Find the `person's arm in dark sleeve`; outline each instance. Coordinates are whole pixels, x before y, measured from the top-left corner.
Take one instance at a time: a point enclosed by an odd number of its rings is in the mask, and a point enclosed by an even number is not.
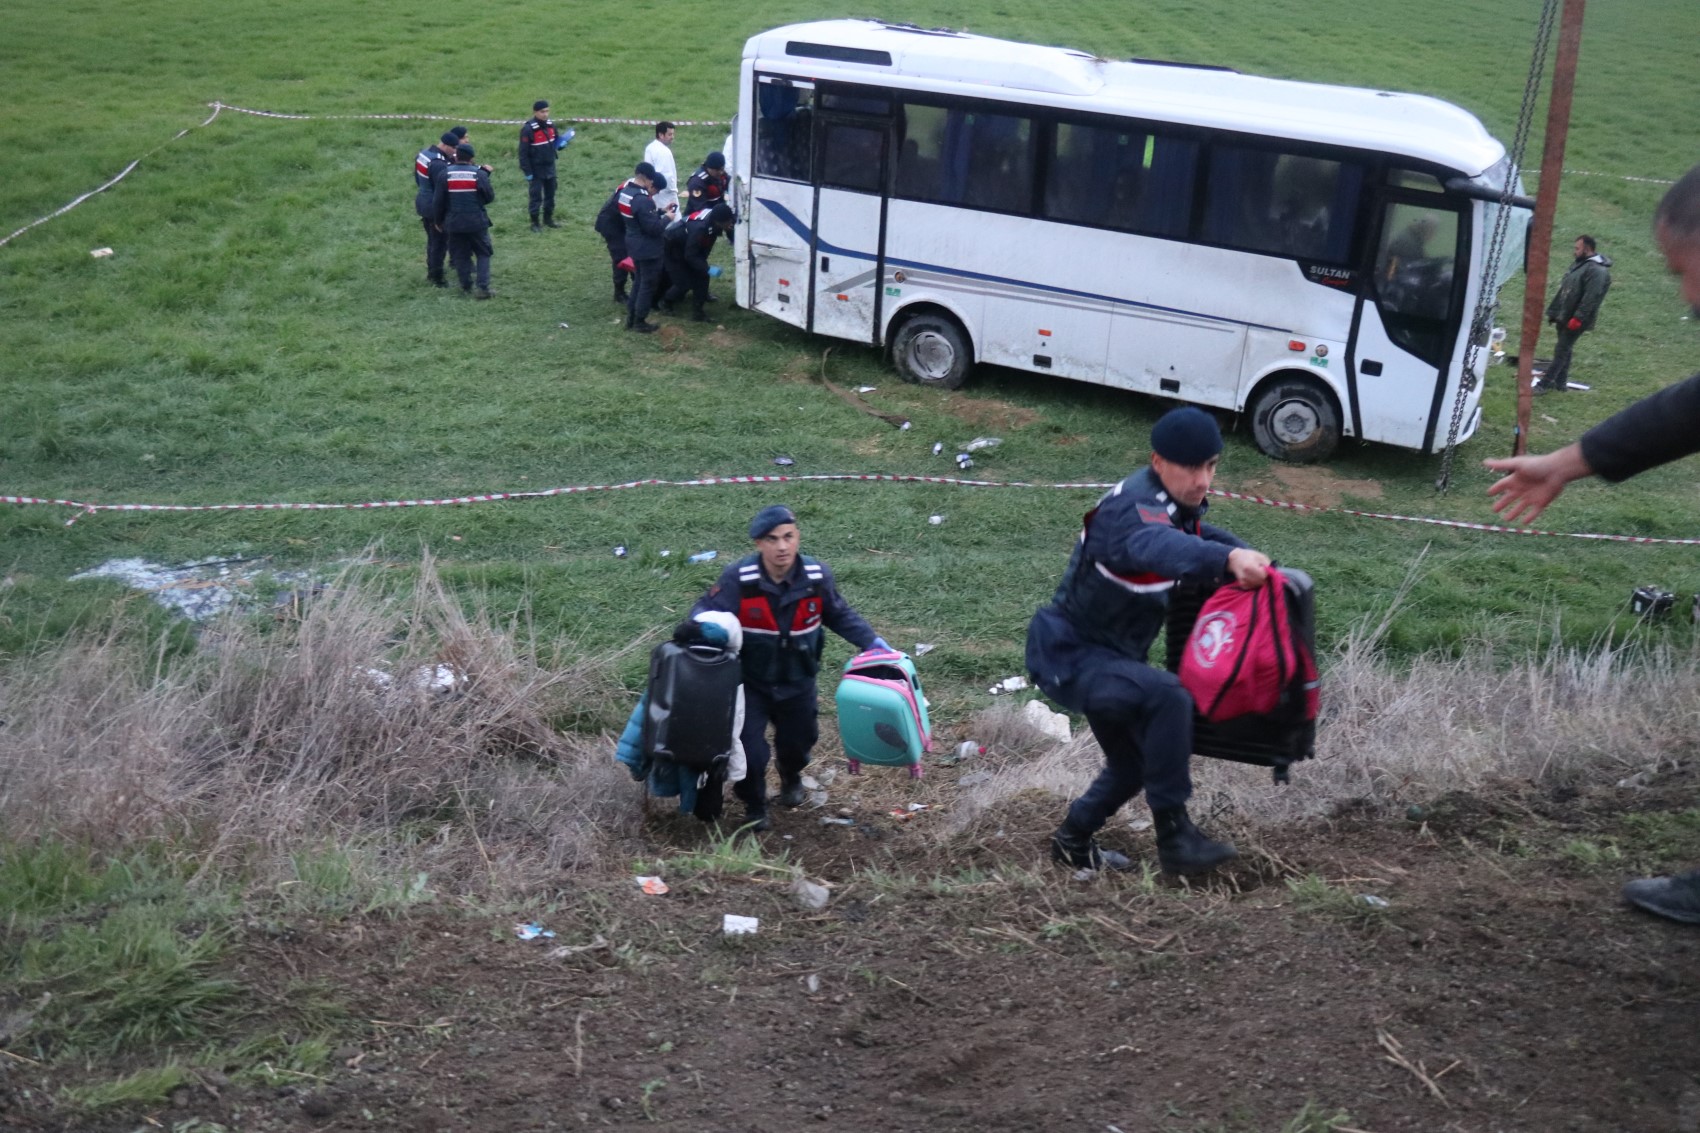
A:
[[[1227,575],[1227,559],[1234,546],[1188,534],[1173,526],[1161,502],[1141,501],[1127,494],[1101,506],[1089,525],[1086,550],[1089,556],[1117,574],[1125,576],[1149,574],[1168,579],[1204,581],[1220,579]]]
[[[433,197],[432,210],[434,223],[440,228],[446,217],[448,205],[447,177],[446,168],[440,173],[433,172]]]
[[[1700,452],[1700,373],[1635,403],[1586,432],[1580,440],[1581,452],[1591,470],[1607,481],[1618,482],[1665,463]]]
[[[641,232],[651,236],[662,236],[670,221],[669,217],[657,208],[652,198],[645,196],[633,199],[633,217]]]
[[[824,576],[821,588],[823,597],[823,620],[827,627],[856,646],[859,651],[865,651],[873,646],[878,636],[871,626],[837,591],[835,579],[830,570],[823,565]]]
[[[725,567],[717,582],[697,600],[689,612],[692,619],[703,612],[714,611],[738,614],[740,605],[741,589],[738,579],[738,568],[736,562]]]

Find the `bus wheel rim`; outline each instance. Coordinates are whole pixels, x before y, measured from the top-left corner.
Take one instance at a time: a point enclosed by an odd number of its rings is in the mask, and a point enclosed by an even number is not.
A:
[[[1295,398],[1279,402],[1270,416],[1270,428],[1276,439],[1285,445],[1301,445],[1313,439],[1322,426],[1316,409],[1306,401]]]
[[[908,355],[913,369],[925,378],[934,380],[941,379],[948,375],[955,362],[955,352],[950,342],[944,336],[932,331],[924,331],[914,337],[909,344]]]

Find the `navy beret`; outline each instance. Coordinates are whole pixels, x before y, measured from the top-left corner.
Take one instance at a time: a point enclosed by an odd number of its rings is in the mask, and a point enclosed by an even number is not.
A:
[[[725,165],[725,159],[724,154],[719,151],[711,151],[706,156],[704,162],[705,167],[711,169],[723,169]]]
[[[457,146],[456,153],[457,159],[464,161],[469,161],[476,156],[476,152],[473,146],[467,143],[461,143]]]
[[[548,100],[539,99],[534,102],[533,109],[535,111],[543,110],[549,108],[550,104]]]
[[[1154,452],[1168,461],[1187,466],[1203,465],[1223,451],[1223,443],[1221,434],[1214,418],[1203,410],[1192,405],[1171,410],[1158,420],[1151,433],[1151,445]]]
[[[449,131],[441,135],[440,139],[440,143],[446,146],[455,147],[460,144],[460,137]]]
[[[776,528],[785,524],[796,524],[796,517],[789,508],[782,505],[771,505],[758,512],[749,524],[749,535],[752,540],[758,540],[769,534]]]

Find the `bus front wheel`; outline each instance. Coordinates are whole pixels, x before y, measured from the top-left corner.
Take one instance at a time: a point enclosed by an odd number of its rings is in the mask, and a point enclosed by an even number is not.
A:
[[[1327,459],[1335,449],[1341,433],[1340,413],[1329,393],[1307,377],[1275,378],[1258,392],[1249,406],[1253,438],[1260,451],[1275,459],[1295,463],[1315,463]]]
[[[952,318],[940,314],[920,313],[905,320],[893,340],[892,357],[897,370],[905,381],[954,391],[963,385],[973,364],[971,347],[965,334]]]

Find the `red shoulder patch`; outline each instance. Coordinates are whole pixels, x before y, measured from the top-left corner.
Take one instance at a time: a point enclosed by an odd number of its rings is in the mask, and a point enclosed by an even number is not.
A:
[[[1143,523],[1173,526],[1172,517],[1163,508],[1150,508],[1144,505],[1138,505],[1137,510]]]

